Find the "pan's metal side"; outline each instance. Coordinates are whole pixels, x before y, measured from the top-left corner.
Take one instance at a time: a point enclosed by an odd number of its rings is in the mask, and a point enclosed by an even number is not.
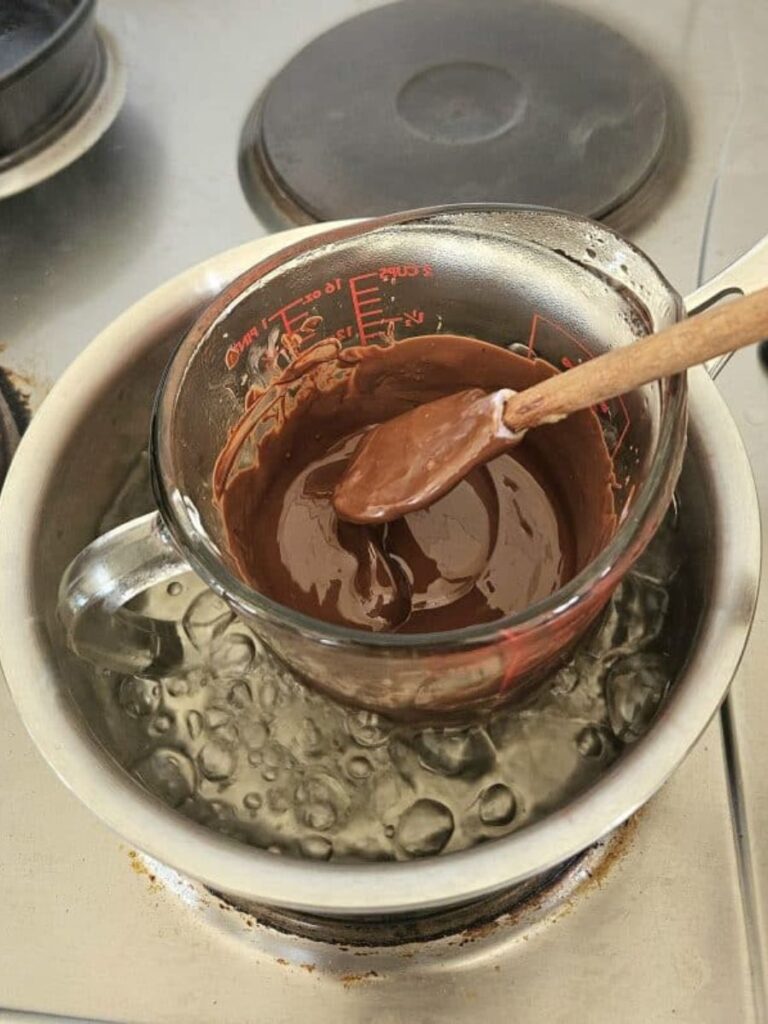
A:
[[[758,602],[751,637],[739,671],[722,712],[724,743],[732,809],[734,840],[737,848],[746,935],[749,942],[752,982],[757,1010],[756,1019],[762,1023],[768,1019],[768,1003],[766,969],[768,962],[768,844],[764,841],[768,833],[768,796],[766,792],[768,773],[768,748],[765,737],[765,724],[768,719],[768,691],[765,684],[768,661],[768,588],[763,586]],[[768,507],[768,464],[765,458],[766,433],[768,429],[768,379],[753,349],[736,354],[717,382],[731,408],[751,460],[761,509]],[[762,577],[768,572],[768,554],[763,546]]]

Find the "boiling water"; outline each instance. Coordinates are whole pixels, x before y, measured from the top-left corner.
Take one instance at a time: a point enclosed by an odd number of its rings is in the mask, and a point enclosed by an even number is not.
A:
[[[368,861],[403,859],[459,850],[506,834],[538,820],[589,787],[650,726],[680,665],[685,595],[681,565],[681,532],[673,509],[649,550],[619,587],[598,626],[528,706],[504,708],[470,724],[445,727],[404,726],[370,712],[346,709],[302,686],[210,590],[189,573],[142,596],[141,610],[175,624],[182,648],[178,660],[154,678],[101,675],[94,681],[114,748],[134,777],[178,812],[234,838],[274,852],[308,858]],[[101,527],[108,528],[143,510],[146,502],[146,459],[142,459]]]

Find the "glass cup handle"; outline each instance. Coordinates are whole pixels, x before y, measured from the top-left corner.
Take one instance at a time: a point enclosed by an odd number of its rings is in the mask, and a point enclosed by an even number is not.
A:
[[[731,295],[746,295],[768,285],[768,236],[765,236],[746,252],[709,281],[702,285],[684,299],[684,303],[688,315],[695,315],[719,301]],[[711,360],[705,364],[708,372],[713,379],[719,374],[731,357],[731,352]]]
[[[70,563],[61,580],[58,598],[58,615],[65,631],[68,645],[78,656],[100,667],[123,673],[144,673],[153,668],[178,661],[182,650],[175,623],[155,619],[125,607],[136,596],[154,585],[191,570],[178,552],[156,511],[115,528],[92,542]]]

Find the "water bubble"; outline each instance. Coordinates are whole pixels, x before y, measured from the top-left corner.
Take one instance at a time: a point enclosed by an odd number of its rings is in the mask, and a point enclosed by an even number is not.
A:
[[[173,581],[168,584],[166,589],[167,593],[171,596],[177,596],[182,593],[183,588],[182,584],[177,581]]]
[[[440,853],[448,843],[454,830],[454,820],[451,811],[443,803],[430,799],[419,799],[402,814],[397,825],[396,838],[399,845],[408,856],[421,857]]]
[[[211,591],[204,591],[195,598],[189,606],[182,620],[182,627],[190,641],[197,650],[201,650],[211,644],[215,638],[221,635],[234,618],[234,614],[222,599]]]
[[[336,813],[333,806],[329,803],[323,802],[319,802],[310,805],[304,809],[303,816],[303,820],[306,825],[311,828],[318,831],[324,831],[333,827],[336,822]]]
[[[209,811],[216,820],[219,827],[223,824],[231,824],[236,818],[236,813],[233,807],[224,801],[214,799],[209,801],[207,806]]]
[[[279,744],[275,742],[269,742],[263,749],[263,760],[266,765],[272,767],[279,767],[283,765],[286,759],[286,753],[283,747]]]
[[[514,819],[516,812],[516,801],[513,793],[506,785],[498,783],[488,787],[481,793],[479,805],[479,815],[482,822],[487,825],[500,826],[509,824]]]
[[[255,644],[249,637],[243,634],[236,633],[223,636],[216,645],[210,657],[211,667],[221,676],[243,675],[248,672],[255,659]]]
[[[574,663],[570,663],[559,670],[555,676],[551,688],[551,692],[556,695],[566,695],[571,693],[576,687],[579,681],[580,676],[577,667]]]
[[[235,769],[236,757],[230,749],[217,743],[209,742],[202,748],[197,758],[201,773],[210,781],[223,782],[230,779]]]
[[[267,767],[261,772],[262,778],[266,781],[271,782],[276,780],[278,773],[275,768]]]
[[[232,723],[222,726],[216,729],[213,734],[217,743],[224,746],[235,747],[238,743],[238,731],[236,726]]]
[[[351,712],[347,718],[347,728],[351,737],[358,745],[369,748],[380,746],[387,742],[391,728],[390,724],[374,712],[366,711]]]
[[[208,708],[205,713],[205,720],[208,728],[215,730],[230,723],[232,712],[227,707],[213,706]]]
[[[277,701],[277,687],[274,681],[267,679],[261,686],[259,690],[259,701],[264,711],[273,716]]]
[[[192,762],[181,752],[172,748],[159,747],[136,764],[134,770],[149,789],[172,807],[177,807],[193,794],[195,787],[195,771]]]
[[[660,636],[667,614],[669,600],[667,592],[661,587],[630,573],[624,578],[611,599],[601,625],[591,644],[591,648],[597,656],[609,656],[614,659],[624,654],[634,653],[647,647]]]
[[[187,694],[192,695],[197,694],[203,687],[207,687],[211,679],[210,675],[206,669],[199,667],[195,667],[185,673],[185,678],[187,685]]]
[[[195,739],[200,736],[203,730],[204,724],[203,716],[196,710],[192,710],[187,713],[186,720],[187,730],[191,739]]]
[[[242,710],[252,703],[253,698],[250,686],[246,680],[240,680],[231,687],[228,696],[228,702],[237,709]]]
[[[245,794],[243,798],[243,804],[250,812],[255,812],[261,808],[262,804],[262,796],[257,792],[253,791]]]
[[[170,731],[174,723],[174,720],[172,716],[167,714],[160,714],[154,718],[148,730],[155,735],[165,735]]]
[[[333,852],[333,845],[327,838],[320,836],[310,836],[301,841],[301,850],[304,855],[310,859],[326,861],[331,859]]]
[[[322,734],[314,722],[308,718],[304,718],[299,734],[299,744],[305,753],[309,755],[317,754],[321,752],[323,739]]]
[[[371,774],[373,767],[370,761],[365,756],[355,756],[350,759],[347,765],[347,773],[352,780],[362,780],[366,778]]]
[[[285,812],[289,806],[289,801],[284,793],[278,789],[270,789],[267,795],[267,802],[270,810],[274,813],[280,814]]]
[[[137,718],[152,714],[159,706],[161,691],[160,685],[157,681],[140,677],[127,677],[121,681],[118,693],[118,701],[121,707],[129,716]]]
[[[182,677],[177,677],[171,676],[165,678],[164,683],[166,691],[170,697],[179,697],[188,694],[189,685],[186,679]]]
[[[387,825],[384,829],[385,837],[392,839],[395,835],[395,827],[392,825]]]
[[[641,654],[625,658],[614,665],[607,678],[605,688],[609,722],[614,735],[626,743],[634,742],[648,729],[665,695],[670,680],[668,670],[660,657]]]
[[[250,718],[241,718],[238,722],[238,731],[242,741],[249,751],[256,751],[261,749],[264,745],[269,736],[269,731],[266,725],[258,719]],[[260,757],[257,763],[261,763],[261,757]]]
[[[261,765],[263,760],[261,752],[258,750],[251,750],[248,755],[248,761],[251,766],[257,767]]]
[[[346,816],[349,810],[350,798],[349,793],[337,779],[326,773],[315,773],[303,777],[294,790],[294,803],[296,816],[302,824],[317,831],[324,831],[332,827]]]
[[[431,772],[452,777],[461,775],[476,778],[482,776],[493,766],[495,759],[495,750],[484,729],[476,727],[465,729],[426,729],[414,737],[414,745],[422,765]]]
[[[585,757],[592,758],[596,758],[602,755],[604,747],[603,739],[599,730],[593,726],[587,726],[580,731],[576,738],[576,744],[580,754]]]

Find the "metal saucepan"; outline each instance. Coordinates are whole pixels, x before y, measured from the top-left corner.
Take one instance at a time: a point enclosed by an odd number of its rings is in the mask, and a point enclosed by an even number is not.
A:
[[[759,583],[760,537],[758,506],[751,472],[738,432],[718,392],[703,369],[689,373],[689,447],[680,487],[683,502],[697,511],[693,528],[702,546],[702,601],[687,659],[665,706],[650,730],[592,787],[559,811],[506,837],[463,852],[404,863],[360,864],[320,863],[276,856],[234,841],[178,815],[145,791],[120,765],[97,721],[92,674],[65,650],[56,612],[58,582],[67,563],[97,532],[98,523],[144,442],[155,388],[172,348],[203,306],[246,268],[319,229],[304,228],[258,241],[210,260],[168,283],[125,313],[89,346],[63,376],[37,414],[16,455],[0,499],[0,660],[15,703],[30,734],[58,775],[98,816],[133,844],[216,889],[250,901],[331,916],[404,914],[468,902],[545,871],[584,849],[622,822],[656,791],[692,747],[721,702],[738,665],[747,638]],[[768,246],[762,244],[686,301],[688,311],[731,291],[750,291],[768,279]]]
[[[98,78],[101,58],[95,27],[95,0],[3,0],[0,16],[0,169],[23,159],[47,140],[51,132],[69,120]]]

